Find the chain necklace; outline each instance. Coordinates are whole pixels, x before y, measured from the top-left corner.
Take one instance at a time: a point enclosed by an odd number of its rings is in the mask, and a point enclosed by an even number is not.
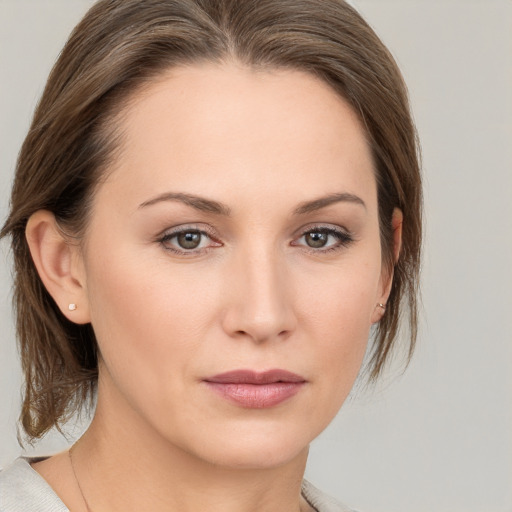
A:
[[[72,456],[72,446],[68,451],[69,458],[73,474],[79,490],[86,508],[87,512],[91,512],[91,510],[86,499],[75,471],[75,469]]]

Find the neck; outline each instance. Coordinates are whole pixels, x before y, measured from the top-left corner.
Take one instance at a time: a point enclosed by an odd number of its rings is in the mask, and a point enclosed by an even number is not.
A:
[[[90,428],[74,448],[73,458],[82,490],[92,511],[97,512],[104,510],[114,511],[149,510],[156,512],[174,510],[184,512],[201,510],[229,512],[297,512],[308,508],[299,495],[307,457],[307,447],[291,460],[277,466],[259,467],[228,466],[205,460],[170,442],[151,429],[133,410],[127,418],[127,410],[113,412],[112,403],[109,399],[107,408],[100,389],[97,411]],[[113,420],[120,417],[125,418],[122,423]]]

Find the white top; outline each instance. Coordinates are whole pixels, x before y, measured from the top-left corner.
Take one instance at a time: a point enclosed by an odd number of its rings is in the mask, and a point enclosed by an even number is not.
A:
[[[70,512],[68,509],[49,485],[30,465],[30,459],[20,458],[0,473],[0,512]],[[317,489],[311,484],[304,480],[302,486],[302,495],[317,512],[355,512]]]

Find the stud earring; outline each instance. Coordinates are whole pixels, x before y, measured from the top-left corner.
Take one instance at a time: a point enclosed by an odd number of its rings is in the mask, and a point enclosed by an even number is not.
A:
[[[77,305],[73,303],[71,303],[68,305],[68,309],[71,311],[75,311],[77,309]]]
[[[386,305],[381,303],[378,303],[377,306],[384,310],[386,309]]]

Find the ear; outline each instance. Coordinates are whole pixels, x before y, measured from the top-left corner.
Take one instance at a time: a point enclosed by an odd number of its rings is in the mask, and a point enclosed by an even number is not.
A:
[[[393,264],[391,268],[383,266],[381,274],[379,289],[380,296],[377,301],[375,308],[372,314],[371,322],[374,323],[379,322],[385,312],[385,306],[383,309],[382,305],[386,305],[389,296],[391,292],[394,271],[394,267],[399,260],[402,244],[402,237],[403,215],[402,211],[398,208],[394,208],[392,218],[393,240]]]
[[[53,213],[45,210],[38,210],[28,220],[25,232],[31,255],[41,280],[63,314],[71,321],[78,324],[84,324],[90,322],[90,318],[85,283],[85,275],[80,247],[69,239],[62,231],[58,225]]]

